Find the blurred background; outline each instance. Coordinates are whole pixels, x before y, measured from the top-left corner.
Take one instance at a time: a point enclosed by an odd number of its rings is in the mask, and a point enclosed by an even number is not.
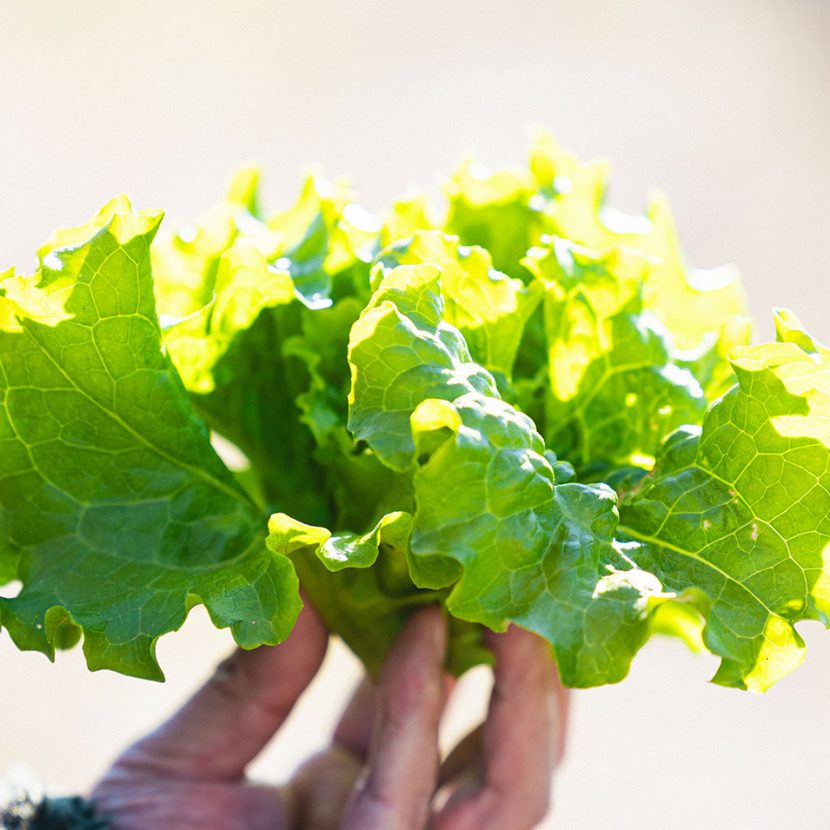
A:
[[[163,207],[175,222],[200,213],[221,195],[229,173],[240,163],[260,162],[266,171],[264,202],[273,209],[292,202],[307,165],[350,176],[366,207],[378,208],[412,184],[435,185],[468,148],[489,165],[522,162],[532,125],[544,124],[582,158],[606,154],[615,166],[609,202],[625,210],[639,210],[652,186],[669,193],[689,260],[702,267],[733,261],[741,265],[760,335],[770,335],[770,306],[786,303],[823,339],[830,340],[827,246],[830,235],[830,4],[824,0],[560,0],[372,2],[258,2],[16,3],[0,0],[0,266],[34,266],[33,252],[57,225],[83,221],[111,196],[123,190],[141,207]],[[807,664],[762,697],[707,685],[716,661],[688,654],[681,644],[658,639],[645,648],[623,685],[575,693],[568,754],[556,778],[552,828],[829,827],[830,635],[806,625]],[[163,685],[85,670],[80,650],[59,656],[56,667],[39,655],[21,654],[0,634],[0,776],[15,762],[25,762],[52,792],[84,791],[118,749],[173,709],[210,671],[231,644],[197,609],[182,632],[162,640],[158,652],[169,679]],[[334,647],[323,672],[285,731],[256,764],[254,774],[277,780],[321,743],[359,669],[342,648]],[[448,738],[483,710],[487,673],[475,672],[449,717]]]

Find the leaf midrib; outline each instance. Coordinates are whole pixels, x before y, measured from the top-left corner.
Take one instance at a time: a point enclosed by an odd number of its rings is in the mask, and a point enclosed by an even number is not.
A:
[[[782,617],[772,609],[744,583],[724,570],[714,563],[693,552],[682,548],[658,537],[643,533],[621,523],[618,527],[618,531],[637,541],[665,548],[673,552],[707,566],[719,574],[726,580],[734,584],[743,590],[757,602],[771,616]]]
[[[123,430],[137,442],[169,463],[206,482],[213,487],[251,510],[253,506],[243,494],[210,474],[202,468],[196,467],[172,455],[157,445],[152,443],[137,431],[116,412],[103,404],[83,389],[78,383],[53,356],[47,347],[41,342],[33,331],[34,326],[28,325],[29,321],[21,321],[26,332],[43,354],[69,383],[76,392],[120,426]]]

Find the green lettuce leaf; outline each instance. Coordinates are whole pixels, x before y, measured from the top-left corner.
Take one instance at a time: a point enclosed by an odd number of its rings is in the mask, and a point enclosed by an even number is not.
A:
[[[830,351],[814,342],[791,314],[784,312],[777,317],[779,343],[736,349],[732,361],[739,383],[709,409],[702,428],[683,428],[668,439],[653,473],[623,502],[621,532],[643,545],[637,561],[654,572],[667,588],[680,594],[690,591],[706,621],[703,637],[708,648],[723,659],[714,681],[724,685],[762,691],[797,666],[804,657],[804,644],[793,624],[804,619],[830,622],[830,587],[826,552],[830,537]]]
[[[428,398],[454,399],[472,390],[497,399],[498,393],[492,376],[474,362],[459,331],[443,321],[443,300],[438,288],[439,269],[432,265],[399,266],[385,275],[366,309],[352,328],[348,360],[352,368],[352,387],[350,395],[348,428],[359,440],[365,440],[384,465],[401,473],[413,465],[415,448],[409,419],[418,403]]]
[[[690,269],[685,262],[668,202],[662,194],[653,194],[645,216],[629,216],[604,205],[609,168],[604,161],[581,164],[573,155],[562,149],[549,133],[538,130],[531,151],[530,166],[541,192],[551,197],[545,207],[548,234],[560,236],[603,255],[621,247],[637,250],[651,258],[655,265],[643,287],[645,307],[653,311],[669,330],[680,349],[696,349],[707,334],[714,333],[718,336],[747,336],[747,329],[734,326],[734,318],[745,318],[746,304],[737,269],[732,265],[710,270]]]
[[[462,335],[444,321],[438,268],[423,265],[398,267],[385,275],[369,306],[353,328],[349,355],[354,377],[349,426],[391,469],[414,469],[415,512],[409,555],[410,573],[415,584],[428,589],[452,588],[445,603],[452,616],[503,630],[511,620],[546,637],[554,647],[560,672],[566,684],[582,686],[621,679],[647,634],[650,600],[662,598],[660,583],[651,575],[638,570],[613,539],[617,518],[616,497],[611,489],[566,482],[572,472],[546,450],[530,419],[500,399],[493,378],[472,361]]]
[[[277,242],[258,219],[258,198],[259,172],[254,168],[243,168],[236,173],[229,184],[225,198],[210,211],[193,223],[189,224],[170,234],[162,232],[151,250],[155,291],[159,314],[164,318],[175,320],[200,311],[210,302],[213,296],[220,256],[240,237],[255,237],[260,248],[274,248]]]
[[[417,192],[394,202],[386,214],[379,234],[379,244],[381,248],[385,248],[397,241],[407,239],[415,235],[418,231],[437,230],[443,226],[444,219],[430,202],[428,195],[422,192]]]
[[[446,592],[421,590],[411,580],[407,560],[413,517],[408,512],[396,511],[384,515],[365,534],[345,533],[333,534],[327,529],[301,523],[283,514],[274,514],[269,523],[268,545],[274,552],[291,558],[301,578],[304,589],[314,600],[315,606],[328,626],[340,636],[358,656],[372,676],[377,676],[390,649],[412,611],[425,605],[443,601]],[[475,664],[491,662],[491,656],[483,645],[481,628],[451,617],[447,663],[448,670],[459,675]]]
[[[546,638],[567,686],[588,686],[621,680],[642,643],[659,632],[721,657],[716,683],[762,691],[800,663],[805,647],[795,626],[804,621],[830,622],[830,376],[827,352],[788,311],[776,313],[777,343],[750,347],[743,292],[734,268],[695,271],[685,261],[666,201],[654,196],[644,216],[626,216],[606,206],[607,163],[582,163],[542,131],[534,138],[528,166],[488,172],[468,159],[449,180],[442,208],[421,194],[399,200],[380,222],[358,206],[346,184],[309,176],[294,206],[271,216],[261,210],[256,169],[239,171],[221,202],[194,223],[156,238],[160,215],[136,212],[119,196],[83,226],[60,229],[39,252],[41,267],[32,277],[0,272],[0,583],[20,582],[19,594],[0,598],[0,621],[20,648],[52,653],[83,638],[88,665],[159,679],[154,644],[198,602],[246,648],[279,641],[289,632],[300,606],[297,581],[324,618],[375,675],[410,613],[425,603],[442,603],[450,620],[449,668],[456,673],[490,659],[481,632],[515,623]],[[235,455],[232,473],[213,450]]]
[[[488,250],[497,269],[511,276],[519,277],[523,275],[519,262],[529,248],[538,243],[546,229],[542,208],[545,200],[538,195],[533,177],[529,171],[521,169],[504,169],[492,173],[468,158],[453,174],[444,189],[449,205],[445,228],[448,232],[459,236],[463,244],[480,246]]]
[[[567,458],[587,475],[607,477],[609,469],[632,466],[650,469],[659,444],[666,435],[681,425],[700,423],[707,404],[704,391],[693,374],[681,363],[668,332],[654,315],[643,309],[642,291],[654,267],[652,261],[635,251],[621,248],[601,256],[557,236],[549,247],[532,249],[523,262],[544,290],[545,333],[548,351],[545,420],[547,444],[558,454]]]
[[[296,299],[293,282],[287,270],[272,268],[256,248],[238,242],[220,257],[213,299],[205,308],[165,330],[164,341],[198,412],[210,426],[242,450],[258,474],[258,488],[268,504],[311,520],[326,519],[326,505],[314,487],[317,470],[313,459],[314,439],[301,419],[296,397],[308,387],[308,374],[301,360],[284,356],[285,343],[302,331],[302,304]]]
[[[527,278],[520,262],[533,246],[547,246],[553,237],[560,237],[604,257],[621,248],[639,252],[652,263],[642,287],[642,307],[654,315],[669,332],[676,348],[688,353],[686,363],[711,398],[723,392],[734,382],[727,358],[730,348],[749,342],[746,302],[736,267],[730,266],[707,270],[689,268],[684,258],[668,203],[660,193],[652,197],[645,216],[627,215],[604,205],[610,167],[604,160],[582,163],[562,148],[548,132],[538,130],[532,144],[528,168],[507,168],[491,173],[468,159],[452,176],[446,189],[450,207],[445,228],[460,237],[462,243],[481,245],[489,250],[498,269],[512,276]]]
[[[294,207],[265,219],[259,213],[256,182],[243,170],[232,183],[228,197],[208,216],[164,241],[155,263],[162,298],[170,295],[169,285],[181,285],[184,271],[195,302],[205,303],[186,317],[171,320],[164,333],[165,343],[199,413],[213,429],[236,445],[251,463],[256,487],[269,508],[286,511],[307,521],[330,523],[337,504],[344,503],[342,477],[327,480],[322,464],[325,458],[344,468],[343,456],[351,442],[345,430],[348,366],[345,359],[348,332],[369,293],[369,264],[376,250],[377,223],[353,204],[347,186],[309,176]],[[344,469],[344,477],[354,481],[353,471]]]
[[[300,606],[296,577],[288,560],[267,551],[260,514],[210,447],[206,426],[194,414],[186,393],[162,345],[154,300],[149,250],[162,215],[155,213],[133,213],[123,198],[109,205],[89,226],[61,232],[42,253],[41,269],[31,277],[7,274],[0,283],[0,556],[4,575],[23,582],[18,596],[0,599],[0,621],[20,648],[40,650],[51,657],[56,647],[76,639],[82,628],[86,659],[91,669],[107,668],[142,677],[163,679],[154,655],[157,637],[179,628],[193,603],[203,602],[217,627],[230,627],[237,642],[247,648],[282,640],[290,631]]]
[[[342,272],[356,271],[355,279],[364,284],[365,264],[371,261],[375,251],[380,224],[373,216],[353,203],[351,191],[343,180],[330,184],[324,180],[308,176],[298,201],[292,208],[268,219],[267,224],[270,230],[277,233],[280,239],[278,266],[284,264],[288,269],[298,292],[311,307],[331,299],[337,292],[336,280],[343,279]]]
[[[458,238],[435,231],[420,231],[410,238],[395,243],[380,253],[379,261],[385,270],[397,265],[427,263],[441,268],[441,284],[444,301],[443,318],[462,333],[475,361],[492,373],[510,379],[518,347],[527,321],[539,302],[540,294],[535,284],[528,289],[521,280],[509,278],[494,269],[490,254],[482,247],[459,247]]]

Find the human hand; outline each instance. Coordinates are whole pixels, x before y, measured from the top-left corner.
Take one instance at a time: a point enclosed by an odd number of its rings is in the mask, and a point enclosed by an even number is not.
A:
[[[437,607],[414,614],[389,656],[377,688],[364,681],[335,729],[331,746],[300,766],[287,786],[275,787],[247,782],[245,768],[279,728],[321,664],[329,637],[312,609],[305,609],[291,637],[281,646],[235,653],[176,715],[125,751],[97,785],[91,796],[113,820],[115,829],[244,830],[414,830],[429,826],[437,830],[532,829],[547,812],[552,767],[563,746],[566,698],[558,683],[545,645],[539,638],[515,628],[502,635],[487,635],[496,657],[495,682],[487,722],[462,741],[442,764],[438,748],[438,726],[452,685],[443,672],[447,625]]]

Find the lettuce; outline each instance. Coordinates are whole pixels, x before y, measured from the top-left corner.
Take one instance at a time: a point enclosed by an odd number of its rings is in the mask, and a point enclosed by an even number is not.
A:
[[[686,265],[665,199],[657,196],[643,216],[624,216],[604,206],[607,164],[582,164],[542,132],[534,138],[528,167],[487,172],[468,159],[448,180],[442,207],[420,194],[397,203],[379,220],[358,207],[346,185],[308,178],[294,207],[272,216],[261,212],[256,170],[239,171],[222,202],[193,224],[159,236],[160,213],[136,211],[120,196],[85,225],[59,230],[40,251],[35,274],[0,273],[0,581],[21,586],[0,599],[0,622],[18,646],[48,655],[81,641],[89,667],[161,680],[154,645],[198,603],[246,649],[286,638],[301,607],[299,588],[374,673],[410,612],[426,603],[442,603],[451,621],[450,669],[457,673],[490,659],[480,634],[516,623],[548,640],[564,684],[580,687],[620,681],[643,644],[657,631],[676,636],[721,658],[715,683],[763,691],[798,665],[805,653],[796,623],[830,618],[830,381],[830,355],[788,311],[776,311],[777,342],[751,346],[742,287],[733,267],[700,272]]]

